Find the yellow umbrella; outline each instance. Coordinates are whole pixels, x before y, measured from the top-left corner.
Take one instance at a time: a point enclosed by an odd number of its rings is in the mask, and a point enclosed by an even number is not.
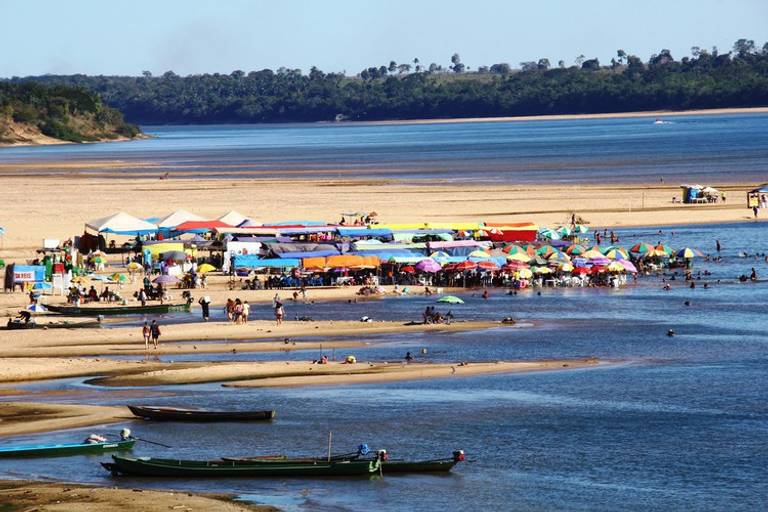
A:
[[[595,258],[602,258],[605,256],[600,252],[596,250],[592,249],[581,255],[584,258],[590,259]]]
[[[506,257],[507,261],[518,261],[526,263],[530,261],[531,259],[532,258],[525,253],[523,252],[519,252],[517,253],[511,254],[507,254]]]
[[[521,269],[516,273],[518,277],[523,279],[527,279],[532,278],[533,274],[531,270],[526,268],[527,269]]]
[[[560,266],[560,270],[564,272],[569,272],[573,271],[574,267],[571,263],[564,263]]]
[[[139,263],[135,262],[132,262],[128,264],[127,268],[132,271],[139,270],[143,268]]]
[[[621,263],[617,262],[612,262],[607,266],[607,270],[611,272],[624,272],[625,268]]]
[[[468,257],[475,258],[489,258],[490,256],[487,252],[480,250],[476,250],[469,253]]]
[[[204,263],[197,268],[197,272],[203,274],[203,273],[207,273],[213,271],[217,270],[216,269],[213,265],[206,263]]]
[[[552,273],[552,270],[550,268],[546,267],[535,267],[534,269],[534,273],[541,274],[548,274]]]

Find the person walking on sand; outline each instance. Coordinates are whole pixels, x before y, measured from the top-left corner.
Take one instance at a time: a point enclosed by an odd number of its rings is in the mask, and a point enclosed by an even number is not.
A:
[[[142,334],[145,344],[145,348],[147,351],[149,347],[149,343],[151,336],[151,329],[148,323],[146,322],[145,321],[142,330]]]
[[[204,296],[197,302],[200,304],[202,311],[202,318],[206,323],[209,319],[210,309],[210,305],[211,301],[209,296]]]
[[[156,320],[153,320],[150,327],[152,343],[153,343],[154,349],[158,349],[158,343],[161,332]]]
[[[244,301],[242,305],[242,322],[247,325],[250,310],[250,306],[248,302],[249,301]]]
[[[284,308],[282,302],[278,301],[277,300],[274,310],[275,317],[276,321],[276,325],[281,325],[285,314]]]

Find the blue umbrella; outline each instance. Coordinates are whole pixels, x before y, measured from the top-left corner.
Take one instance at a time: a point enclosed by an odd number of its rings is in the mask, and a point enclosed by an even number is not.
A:
[[[47,312],[47,309],[42,305],[37,303],[33,303],[26,308],[28,311],[35,312]]]

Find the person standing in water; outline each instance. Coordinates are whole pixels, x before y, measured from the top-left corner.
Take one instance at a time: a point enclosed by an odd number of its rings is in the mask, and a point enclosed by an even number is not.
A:
[[[202,311],[202,318],[206,323],[209,319],[210,307],[211,300],[208,296],[204,296],[197,302],[200,304]]]
[[[145,349],[148,350],[149,346],[149,342],[151,338],[151,329],[148,323],[146,322],[145,321],[142,330],[142,334],[145,344]]]
[[[153,343],[154,349],[158,349],[158,343],[161,332],[156,320],[152,320],[150,327],[152,343]]]
[[[716,250],[718,253],[721,252],[721,244],[719,239],[717,239],[716,242]]]
[[[278,300],[275,304],[274,312],[276,321],[276,325],[281,325],[285,314],[284,308],[282,303]]]

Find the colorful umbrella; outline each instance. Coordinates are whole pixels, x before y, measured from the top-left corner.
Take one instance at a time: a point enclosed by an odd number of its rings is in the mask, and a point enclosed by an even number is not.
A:
[[[604,255],[600,252],[596,250],[593,248],[581,255],[583,257],[588,259],[603,258],[604,258]]]
[[[203,274],[214,271],[217,269],[213,265],[206,263],[204,263],[198,267],[197,270],[198,273]]]
[[[702,257],[704,254],[697,250],[692,248],[688,247],[681,249],[674,254],[679,258],[690,259],[696,257]]]
[[[458,297],[451,295],[446,295],[437,300],[438,303],[459,304],[464,304],[464,301]]]
[[[589,268],[577,266],[573,269],[573,273],[576,274],[580,274],[582,275],[590,273],[590,269]]]
[[[574,266],[570,263],[563,263],[562,265],[561,263],[559,270],[565,272],[570,272],[574,270]]]
[[[588,226],[582,225],[576,225],[571,231],[575,234],[586,234],[589,230]]]
[[[533,275],[533,274],[532,270],[528,268],[523,268],[525,269],[520,269],[517,273],[518,278],[523,279],[530,279]]]
[[[611,260],[605,257],[600,257],[596,258],[591,258],[589,262],[593,265],[603,266],[611,263]]]
[[[607,270],[611,272],[623,272],[626,270],[624,266],[619,262],[614,261],[607,266]]]
[[[576,267],[585,267],[589,264],[587,259],[582,257],[578,257],[573,259],[572,262]]]
[[[538,274],[548,274],[553,273],[551,269],[547,267],[536,267],[532,269],[533,273]]]
[[[672,248],[663,244],[658,244],[654,249],[656,253],[660,255],[663,254],[670,255],[674,252]]]
[[[508,254],[513,254],[524,253],[525,251],[521,246],[513,244],[505,246],[502,250],[502,251]]]
[[[516,260],[512,260],[507,262],[504,266],[504,268],[516,269],[527,268],[529,267],[528,263],[521,261]]]
[[[464,271],[473,270],[477,268],[477,263],[470,261],[466,261],[456,264],[454,268],[457,270]]]
[[[508,254],[506,257],[507,261],[511,262],[514,261],[524,263],[530,262],[531,258],[527,253],[523,252],[518,252],[520,253]]]
[[[448,258],[451,256],[449,254],[443,251],[435,251],[437,252],[433,252],[430,256],[430,258],[437,259],[443,259]]]
[[[635,244],[631,249],[630,247],[630,252],[636,254],[642,254],[654,250],[654,246],[643,242]]]
[[[558,252],[553,246],[549,245],[545,245],[541,247],[536,251],[536,254],[544,258],[547,258],[553,254],[553,253]]]
[[[583,246],[584,245],[574,244],[566,248],[565,252],[570,255],[580,255],[586,252],[588,250]]]
[[[540,237],[552,240],[556,240],[560,239],[560,235],[555,230],[548,228],[541,228],[538,233]]]
[[[625,260],[629,257],[624,250],[620,248],[613,248],[606,252],[605,257],[614,260]]]
[[[556,231],[558,235],[562,238],[570,236],[572,234],[572,230],[568,227],[564,226],[562,226],[558,228],[557,227]]]
[[[442,267],[438,262],[433,259],[425,259],[416,264],[416,269],[422,272],[433,273],[440,271]]]
[[[468,257],[473,258],[489,258],[490,256],[487,252],[480,250],[476,250],[469,253]]]
[[[633,273],[637,273],[637,269],[633,263],[627,260],[619,260],[618,263],[622,265],[626,271]]]
[[[499,267],[495,262],[489,260],[483,261],[482,261],[476,264],[479,269],[492,271],[493,270],[499,270]]]
[[[47,309],[42,305],[37,303],[33,303],[25,308],[29,311],[37,313],[40,312],[47,312]]]
[[[180,281],[179,280],[179,279],[174,276],[168,275],[161,275],[157,277],[151,282],[153,282],[157,284],[174,284]]]
[[[115,273],[111,276],[111,280],[118,282],[123,283],[126,281],[126,276],[123,274],[118,273]]]
[[[594,274],[601,273],[605,272],[607,269],[607,267],[602,265],[596,265],[598,266],[593,266],[590,271],[590,273]]]
[[[553,253],[548,257],[548,261],[551,262],[570,262],[571,258],[565,253],[557,251]]]
[[[411,265],[408,265],[401,268],[400,271],[404,273],[414,273],[415,271],[415,267]]]

